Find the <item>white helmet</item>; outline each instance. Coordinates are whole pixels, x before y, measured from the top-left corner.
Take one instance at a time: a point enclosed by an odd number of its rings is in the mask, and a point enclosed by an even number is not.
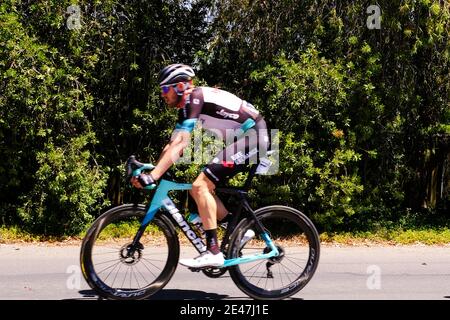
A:
[[[165,85],[188,81],[192,80],[193,77],[195,77],[195,73],[191,67],[183,64],[171,64],[162,69],[159,74],[159,79],[160,85]]]

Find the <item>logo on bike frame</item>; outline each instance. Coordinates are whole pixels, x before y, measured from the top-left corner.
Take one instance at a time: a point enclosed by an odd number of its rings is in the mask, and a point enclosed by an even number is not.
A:
[[[179,211],[173,202],[170,198],[167,198],[161,201],[167,211],[169,212],[185,234],[190,240],[194,246],[198,249],[200,253],[205,252],[207,249],[201,238],[199,238],[195,232],[191,229],[189,224],[179,212]]]

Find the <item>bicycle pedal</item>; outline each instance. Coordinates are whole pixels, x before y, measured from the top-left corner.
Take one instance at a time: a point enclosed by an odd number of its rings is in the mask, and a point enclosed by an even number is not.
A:
[[[210,268],[215,268],[217,267],[208,266],[204,266],[206,267],[201,267],[197,268],[193,267],[188,267],[189,270],[193,272],[199,272],[205,270],[212,269]],[[219,269],[218,267],[217,269]]]

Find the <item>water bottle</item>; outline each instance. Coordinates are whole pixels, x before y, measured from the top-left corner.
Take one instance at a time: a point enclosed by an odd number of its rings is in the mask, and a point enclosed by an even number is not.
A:
[[[190,213],[187,220],[188,220],[189,223],[193,224],[196,229],[199,230],[200,233],[202,237],[204,236],[205,232],[202,225],[202,221],[200,215],[196,213]]]
[[[251,229],[248,229],[244,235],[240,243],[240,246],[241,248],[249,241],[255,236],[255,232]]]

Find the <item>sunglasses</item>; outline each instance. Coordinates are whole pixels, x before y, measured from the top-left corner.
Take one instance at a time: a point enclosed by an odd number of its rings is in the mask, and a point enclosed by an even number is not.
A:
[[[177,86],[176,85],[176,84],[174,85],[165,85],[161,86],[161,91],[162,89],[163,94],[167,94],[169,92],[170,88],[171,87]]]

